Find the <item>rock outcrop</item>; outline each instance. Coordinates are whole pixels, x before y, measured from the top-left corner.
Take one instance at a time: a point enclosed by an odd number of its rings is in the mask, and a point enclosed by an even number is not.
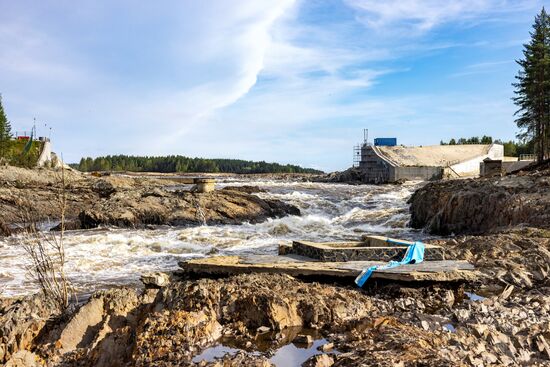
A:
[[[99,178],[72,172],[67,174],[64,193],[67,197],[65,229],[88,229],[103,225],[109,225],[123,227],[141,227],[149,225],[184,225],[256,223],[271,218],[300,214],[299,209],[278,200],[263,199],[253,193],[262,190],[252,187],[226,189],[202,194],[188,191],[174,191],[174,182],[167,179],[159,179],[144,177],[107,176]],[[4,183],[0,188],[0,235],[9,235],[12,231],[9,224],[20,223],[35,223],[48,220],[54,222],[59,219],[61,211],[60,196],[63,191],[61,183],[61,173],[43,170],[26,170],[11,168],[1,168],[0,173],[0,182]]]
[[[494,230],[516,226],[521,224],[543,228],[550,228],[550,169],[546,168],[531,172],[500,177],[432,182],[426,185],[413,194],[409,201],[411,214],[411,226],[415,228],[425,228],[431,233],[444,235],[465,233],[476,234],[489,232]]]
[[[269,218],[300,214],[299,209],[293,206],[277,200],[262,199],[257,196],[237,191],[223,190],[206,193],[197,193],[185,191],[170,192],[157,187],[154,191],[148,190],[120,190],[113,194],[107,199],[99,201],[88,209],[82,211],[78,218],[82,229],[94,228],[100,225],[110,225],[122,227],[135,227],[147,225],[163,225],[238,224],[245,222],[255,223],[264,221]]]

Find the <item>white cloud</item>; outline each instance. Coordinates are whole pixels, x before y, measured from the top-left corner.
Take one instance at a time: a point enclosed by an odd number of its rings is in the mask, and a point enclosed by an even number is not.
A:
[[[389,0],[382,1],[376,0],[344,0],[347,4],[358,12],[357,16],[360,21],[369,27],[391,33],[392,31],[405,29],[423,32],[443,23],[451,21],[465,21],[475,19],[484,15],[490,11],[493,15],[500,12],[513,13],[522,9],[533,7],[536,1],[532,0],[522,1],[490,0]]]

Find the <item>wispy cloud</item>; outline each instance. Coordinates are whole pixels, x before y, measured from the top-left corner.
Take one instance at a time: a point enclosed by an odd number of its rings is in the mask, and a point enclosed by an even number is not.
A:
[[[423,32],[427,31],[434,27],[450,21],[465,21],[474,20],[485,16],[488,12],[495,13],[512,13],[532,7],[536,1],[525,1],[521,2],[501,0],[449,0],[445,1],[435,0],[390,0],[386,1],[368,0],[344,0],[347,4],[358,12],[357,17],[362,23],[371,28],[387,31],[400,31],[404,30]]]
[[[454,78],[468,76],[472,75],[492,73],[500,71],[502,67],[514,64],[516,62],[513,60],[502,60],[500,61],[491,61],[483,62],[467,65],[462,71],[455,73],[450,74],[449,77]]]

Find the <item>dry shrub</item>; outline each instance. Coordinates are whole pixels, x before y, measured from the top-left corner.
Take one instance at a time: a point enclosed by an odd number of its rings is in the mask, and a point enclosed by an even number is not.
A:
[[[58,193],[58,200],[60,216],[60,229],[57,233],[41,231],[39,227],[39,215],[32,208],[32,203],[27,203],[27,205],[22,205],[21,216],[21,224],[23,225],[24,231],[22,235],[18,237],[18,241],[25,251],[29,258],[30,264],[27,268],[28,276],[38,284],[45,297],[49,299],[57,306],[59,310],[64,310],[68,307],[70,299],[75,295],[74,291],[65,273],[65,266],[66,262],[64,244],[66,197],[65,175],[64,169],[61,170],[60,185]]]

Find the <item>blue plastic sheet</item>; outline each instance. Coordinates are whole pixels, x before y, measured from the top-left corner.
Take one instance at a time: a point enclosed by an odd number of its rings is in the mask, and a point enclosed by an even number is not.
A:
[[[401,261],[391,261],[385,265],[378,265],[372,266],[363,270],[360,274],[355,280],[355,283],[360,287],[362,287],[370,277],[374,271],[378,270],[389,269],[408,264],[413,264],[422,262],[424,258],[425,245],[421,242],[417,241],[410,245],[399,241],[388,239],[387,242],[393,244],[403,245],[404,244],[409,245],[405,254],[405,255]]]

